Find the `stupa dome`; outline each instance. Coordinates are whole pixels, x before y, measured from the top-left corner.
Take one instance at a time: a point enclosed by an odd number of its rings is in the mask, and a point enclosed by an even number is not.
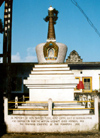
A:
[[[55,42],[49,41],[51,42],[44,43],[40,43],[42,44],[37,45],[36,50],[38,61],[40,63],[63,63],[65,59],[67,50],[67,46],[66,45],[61,43]],[[55,47],[52,45],[55,44]],[[47,44],[47,49],[46,47]]]

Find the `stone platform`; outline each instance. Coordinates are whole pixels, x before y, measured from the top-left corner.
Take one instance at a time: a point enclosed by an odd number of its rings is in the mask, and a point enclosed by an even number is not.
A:
[[[13,110],[13,114],[17,115],[18,114],[27,115],[29,114],[38,115],[36,114],[41,115],[48,115],[49,109],[48,111],[48,107],[51,107],[52,109],[52,115],[66,115],[71,114],[69,115],[75,114],[73,115],[77,114],[81,114],[80,115],[84,114],[88,114],[89,116],[90,112],[90,109],[85,109],[85,106],[82,105],[82,103],[79,103],[76,101],[68,103],[55,103],[57,102],[53,103],[51,100],[51,103],[49,99],[48,103],[32,103],[27,101],[24,105],[23,103],[22,105],[17,107],[17,110]]]
[[[52,113],[52,109],[50,105],[48,106],[48,113],[47,115],[43,115],[37,114],[39,115],[27,114],[13,114],[9,115],[8,112],[8,100],[6,97],[4,100],[4,109],[5,115],[4,117],[7,128],[7,132],[12,133],[32,133],[57,133],[72,132],[70,133],[79,132],[95,132],[99,130],[99,126],[98,111],[98,98],[95,98],[94,103],[94,113],[92,114],[71,114],[63,114],[63,110],[62,109],[62,114],[57,114],[53,115]],[[49,103],[50,104],[50,100]],[[80,111],[81,113],[81,110]]]
[[[24,80],[24,84],[29,88],[29,101],[46,101],[50,98],[54,101],[73,101],[74,99],[74,89],[76,86],[78,82],[78,80],[75,80],[75,76],[74,75],[70,69],[67,64],[37,64],[39,65],[35,65],[35,66],[31,72],[31,73],[27,79],[28,80]]]

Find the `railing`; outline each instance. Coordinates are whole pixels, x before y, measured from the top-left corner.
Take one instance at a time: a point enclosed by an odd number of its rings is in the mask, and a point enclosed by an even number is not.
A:
[[[47,101],[25,101],[26,98],[30,98],[28,97],[24,97],[22,101],[18,101],[18,97],[15,97],[15,101],[8,101],[8,110],[12,115],[13,111],[35,111],[33,112],[38,111],[48,111],[49,113],[49,110],[52,110],[52,112],[55,111],[61,111],[76,110],[90,110],[90,114],[91,112],[93,115],[94,111],[94,100],[84,101],[86,100],[82,101],[53,101],[50,99]],[[72,105],[76,103],[76,104],[79,103],[80,103],[81,106],[83,105],[83,107],[74,107],[72,106],[73,107],[68,107],[68,104]],[[26,104],[26,107],[22,105]],[[12,103],[12,107],[11,105]]]
[[[10,103],[11,105],[11,103],[15,104],[15,108],[8,108],[8,110],[48,110],[48,108],[45,108],[45,105],[43,109],[41,108],[18,108],[18,104],[27,104],[27,106],[30,106],[31,105],[32,107],[32,104],[40,104],[43,106],[42,104],[47,104],[49,102],[40,101],[42,102],[36,101],[32,102],[32,101],[25,102],[21,102],[15,101],[16,102],[10,101],[9,100],[8,105]],[[30,105],[28,105],[28,104],[29,104]],[[38,105],[38,106],[39,106],[40,105]]]
[[[9,101],[8,104],[11,103],[15,103],[15,104],[15,108],[10,108],[7,110],[27,110],[25,109],[29,110],[27,108],[23,108],[19,109],[18,107],[18,103],[22,104],[26,104],[26,102],[17,102]],[[58,109],[54,108],[53,109],[53,110],[57,110],[57,109],[61,110],[65,110],[69,109],[67,110],[71,109],[75,109],[73,110],[80,109],[94,109],[93,105],[92,107],[88,108],[89,107],[85,108],[87,107],[83,108],[56,108]],[[40,102],[36,101],[38,102],[34,101],[36,102],[27,102],[27,104],[37,104],[35,103],[40,104],[38,103],[42,104],[49,103],[45,101],[46,102],[42,101]],[[94,101],[77,101],[77,103],[83,103],[81,104],[86,103],[94,103]],[[61,101],[60,103],[76,103],[76,100],[75,102],[73,101],[63,101],[65,102]],[[60,102],[55,102],[55,101],[52,103],[58,103]],[[31,109],[35,110],[36,108],[32,109],[34,108]],[[14,106],[12,106],[10,107],[14,107]],[[42,110],[41,107],[40,109]],[[30,108],[29,109],[30,111]],[[37,108],[37,109],[38,109],[39,108]],[[45,109],[46,109],[46,108],[45,107]]]

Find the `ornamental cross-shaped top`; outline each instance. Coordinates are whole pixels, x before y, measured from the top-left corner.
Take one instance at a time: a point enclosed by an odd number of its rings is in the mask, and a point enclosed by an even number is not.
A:
[[[54,28],[54,24],[56,24],[56,20],[58,19],[57,14],[58,16],[58,11],[51,6],[50,6],[48,10],[48,16],[46,16],[44,20],[47,22],[49,21],[48,30],[47,42],[48,41],[56,41],[55,32]]]

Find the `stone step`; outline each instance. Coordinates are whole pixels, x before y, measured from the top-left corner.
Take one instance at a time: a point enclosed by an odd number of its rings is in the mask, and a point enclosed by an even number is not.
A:
[[[36,67],[32,69],[34,70],[32,71],[43,71],[41,70],[45,71],[50,70],[50,71],[57,70],[57,71],[62,70],[60,71],[65,70],[70,70],[70,68],[69,67],[65,67],[61,68],[62,67],[56,68],[58,67],[52,68],[48,67],[50,68],[45,67],[43,68],[37,67],[39,68]]]
[[[78,107],[82,106],[81,103],[54,103],[54,106],[64,106],[69,107],[72,106],[70,107],[74,106],[72,107],[80,106]]]
[[[74,109],[74,108],[77,109],[75,108],[80,109],[80,108],[84,109],[86,107],[84,106],[70,106],[72,105],[68,106],[64,106],[60,105],[58,106],[54,106],[53,110],[54,109],[57,108],[55,109],[59,108],[57,109],[61,108],[64,109],[62,108],[67,108],[71,110],[71,108]],[[49,107],[47,105],[45,106],[34,106],[36,105],[32,106],[27,106],[29,105],[25,106],[18,106],[18,109],[25,109],[26,107],[26,109],[30,108],[33,109],[31,108],[35,109],[33,108],[39,109],[37,108],[42,109]]]
[[[72,109],[74,110],[57,110],[59,111],[55,110],[53,111],[53,115],[89,115],[90,114],[90,110],[88,109],[80,109],[76,110]]]
[[[40,106],[48,106],[48,103],[24,103],[26,104],[22,104],[22,106],[29,106],[27,107],[32,106],[30,107],[34,106],[32,107],[37,106],[35,107]]]
[[[71,103],[67,102],[69,103],[53,103],[54,108],[55,107],[59,106],[57,107],[74,107],[78,106],[78,107],[82,106],[81,103],[75,103],[71,102],[73,103],[69,102]],[[31,101],[32,102],[28,101],[27,102],[21,105],[22,106],[29,106],[27,107],[32,106],[30,107],[35,106],[37,107],[38,106],[48,106],[48,103],[33,103],[35,102],[31,103],[33,102]],[[29,102],[29,103],[28,104],[28,102]],[[84,106],[84,108],[85,108],[85,107]]]
[[[59,103],[56,102],[52,103],[54,109],[55,108],[85,108],[85,106],[81,105],[82,104],[78,102],[78,104],[76,100],[76,102],[74,101],[70,102],[66,103],[68,102],[61,103],[63,102]],[[20,108],[44,108],[48,107],[48,103],[37,103],[33,102],[32,104],[32,101],[27,101],[27,102],[23,104],[20,106],[17,107]],[[28,104],[28,102],[29,102],[29,103]]]
[[[30,74],[28,78],[29,80],[29,78],[36,79],[48,79],[46,80],[51,79],[65,79],[63,78],[71,79],[75,79],[75,76],[72,74],[65,74],[61,73],[63,74]]]
[[[56,106],[52,109],[56,109],[59,108],[57,109],[62,108],[63,109],[64,107],[64,109],[67,108],[71,110],[75,108],[76,109],[82,109],[80,108],[84,109],[86,107],[84,106],[75,106],[77,107],[73,106]],[[66,110],[67,110],[68,109],[66,109]]]
[[[74,89],[75,88],[77,84],[75,83],[76,84],[66,85],[58,85],[60,84],[56,85],[51,85],[53,84],[49,85],[51,84],[45,85],[41,85],[35,84],[37,85],[27,84],[26,86],[31,89]]]
[[[50,70],[44,70],[40,71],[31,71],[31,74],[67,74],[65,73],[69,74],[73,74],[71,70],[66,70],[68,71],[64,70],[65,71],[59,70],[52,70],[54,71]]]
[[[41,67],[39,68],[43,67],[41,68],[47,67],[45,68],[50,67],[58,67],[56,68],[63,67],[68,67],[68,64],[35,64],[35,67]]]
[[[82,104],[78,105],[73,105],[69,104],[71,105],[65,104],[67,105],[63,104],[58,104],[60,105],[54,104],[54,108],[61,108],[59,107],[64,108],[85,108],[85,106],[80,105]]]
[[[51,79],[47,79],[49,80],[43,79],[36,79],[28,78],[28,80],[24,80],[25,85],[26,83],[29,84],[35,84],[33,85],[38,84],[38,85],[41,84],[46,84],[50,85],[50,84],[54,85],[59,84],[59,85],[63,84],[64,86],[64,84],[69,85],[73,84],[72,85],[75,83],[76,85],[79,81],[80,80],[70,79],[65,78],[67,79],[55,79],[57,78]]]
[[[48,111],[47,110],[41,111],[42,110],[38,111],[40,110],[36,111],[38,110],[34,111],[28,110],[30,111],[26,110],[14,110],[13,113],[15,115],[40,115],[38,116],[43,115],[48,115]]]
[[[53,115],[89,115],[90,114],[90,110],[88,109],[80,109],[82,110],[78,109],[80,110],[57,110],[59,111],[55,110],[53,111]],[[43,115],[48,115],[48,110],[40,111],[42,110],[38,111],[40,110],[36,111],[34,111],[28,110],[30,111],[24,110],[18,111],[17,109],[17,111],[13,111],[13,114],[18,115],[16,114],[20,115],[18,114],[27,115],[33,115],[31,114],[36,115],[40,115],[38,116]]]
[[[46,106],[35,106],[37,105],[31,106],[26,105],[28,106],[23,105],[25,106],[18,106],[18,110],[19,109],[23,108],[22,109],[28,108],[26,109],[31,108],[31,109],[34,108],[43,108],[43,109],[48,107]]]
[[[72,71],[71,73],[69,72],[70,73],[66,72],[65,73],[63,72],[42,72],[38,73],[40,72],[34,73],[36,72],[31,72],[31,75],[73,75]]]

